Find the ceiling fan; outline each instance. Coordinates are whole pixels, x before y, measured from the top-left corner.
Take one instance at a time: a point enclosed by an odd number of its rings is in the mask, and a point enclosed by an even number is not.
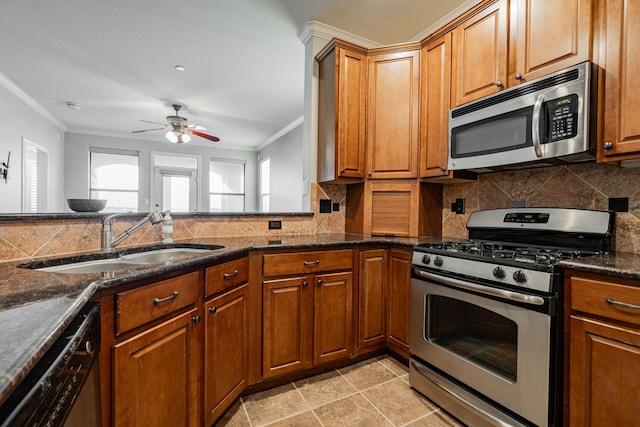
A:
[[[175,115],[166,116],[167,123],[163,127],[143,130],[132,131],[132,133],[140,133],[152,131],[167,130],[165,136],[171,143],[188,143],[191,139],[190,134],[204,138],[217,143],[220,139],[217,137],[201,132],[202,130],[206,130],[205,126],[197,125],[187,125],[187,119],[179,115],[179,111],[183,106],[179,104],[173,104],[172,106],[175,111]],[[144,120],[139,120],[148,123],[158,124],[162,125],[163,124]]]

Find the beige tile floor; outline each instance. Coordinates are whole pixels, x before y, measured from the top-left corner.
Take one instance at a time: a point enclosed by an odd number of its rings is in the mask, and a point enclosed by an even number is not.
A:
[[[447,427],[459,427],[464,426],[414,390],[408,384],[408,368],[389,356],[380,356],[366,361],[272,389],[243,397],[236,402],[216,425],[232,427],[285,426],[323,427],[342,426],[361,426],[365,427],[386,426]]]

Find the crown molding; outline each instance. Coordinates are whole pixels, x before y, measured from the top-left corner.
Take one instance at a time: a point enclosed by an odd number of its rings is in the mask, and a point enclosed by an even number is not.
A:
[[[6,88],[10,92],[34,110],[52,124],[64,132],[66,131],[66,126],[58,119],[27,94],[11,80],[7,76],[0,72],[0,85]]]
[[[318,21],[308,21],[303,26],[298,33],[298,36],[304,45],[313,37],[325,40],[328,42],[333,38],[337,38],[367,48],[381,47],[382,44],[360,36],[351,33],[328,25]]]
[[[300,116],[295,120],[273,135],[269,138],[263,143],[256,148],[256,151],[260,151],[272,143],[288,133],[299,126],[304,123],[304,116]]]

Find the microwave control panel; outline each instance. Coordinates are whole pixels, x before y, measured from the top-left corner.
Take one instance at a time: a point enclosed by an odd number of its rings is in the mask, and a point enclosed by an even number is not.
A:
[[[547,111],[548,135],[547,142],[552,142],[572,138],[577,135],[578,123],[578,104],[579,100],[577,94],[573,94],[554,99],[546,102]]]

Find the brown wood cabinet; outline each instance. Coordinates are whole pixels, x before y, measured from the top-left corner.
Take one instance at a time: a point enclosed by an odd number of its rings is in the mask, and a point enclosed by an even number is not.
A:
[[[567,271],[567,280],[570,287],[567,305],[570,309],[569,318],[569,405],[568,424],[573,427],[589,425],[593,427],[618,425],[639,426],[640,422],[637,416],[637,409],[640,405],[640,352],[640,281],[620,279],[620,281],[607,277]]]
[[[368,57],[367,125],[367,160],[366,164],[367,178],[377,179],[418,178],[419,120],[420,44],[415,43],[371,50]]]
[[[386,290],[388,257],[386,249],[370,249],[359,251],[358,286],[358,301],[357,340],[358,352],[384,346],[386,337]]]
[[[634,1],[608,0],[606,4],[605,20],[606,26],[606,34],[603,38],[604,74],[604,132],[602,141],[598,143],[597,152],[598,161],[607,162],[640,158],[640,97],[640,85],[635,77],[640,71],[640,33],[635,26],[640,19],[640,4]]]
[[[366,49],[334,38],[316,57],[319,64],[319,90],[318,135],[318,182],[348,183],[364,179],[365,171],[366,90],[367,56]]]
[[[248,276],[248,258],[243,258],[206,269],[206,289],[221,293],[205,301],[204,308],[205,329],[204,348],[204,395],[205,421],[206,425],[212,425],[240,395],[248,385],[249,347],[249,332],[251,328],[249,317],[250,310]]]
[[[201,359],[199,352],[201,348],[194,337],[195,320],[199,319],[198,310],[192,309],[113,346],[113,424],[118,426],[166,425],[179,426],[199,426],[198,395],[200,373],[199,366]]]
[[[265,379],[311,367],[317,364],[349,357],[353,352],[353,309],[352,250],[344,250],[303,252],[282,254],[268,254],[263,256],[263,370],[262,374]]]
[[[451,84],[452,108],[497,92],[506,87],[507,74],[508,22],[508,7],[507,0],[500,0],[458,25],[452,32],[452,79]]]
[[[509,76],[507,87],[534,79],[593,58],[595,11],[594,0],[510,0],[510,23],[511,33],[509,51]]]
[[[388,285],[387,344],[392,350],[405,357],[409,358],[409,317],[410,295],[411,255],[411,250],[390,249],[389,252],[389,266]]]

